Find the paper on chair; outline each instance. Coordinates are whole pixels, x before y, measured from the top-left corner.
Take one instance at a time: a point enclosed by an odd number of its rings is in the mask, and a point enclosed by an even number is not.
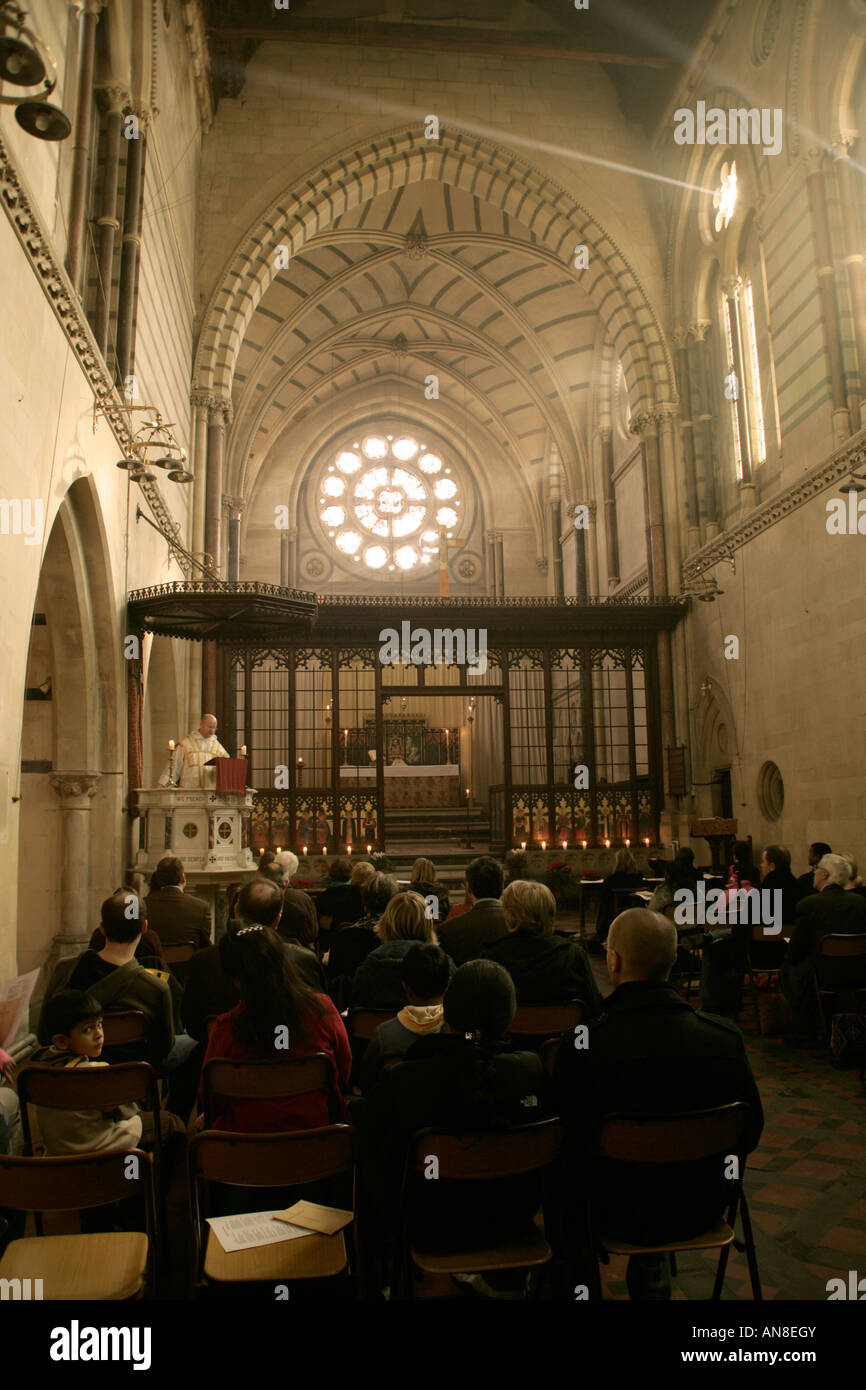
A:
[[[353,1218],[352,1212],[302,1200],[282,1212],[275,1213],[276,1221],[292,1223],[305,1229],[307,1233],[318,1233],[328,1235],[333,1235],[351,1222]]]
[[[277,1222],[273,1218],[281,1213],[273,1211],[239,1214],[222,1217],[206,1218],[208,1223],[226,1253],[268,1245],[310,1235],[310,1231],[284,1222]]]

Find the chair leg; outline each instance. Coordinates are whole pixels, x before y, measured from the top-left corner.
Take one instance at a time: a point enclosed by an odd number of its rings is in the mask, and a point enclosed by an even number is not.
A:
[[[711,1296],[711,1301],[720,1301],[723,1286],[730,1247],[727,1245],[721,1247],[719,1259],[713,1289]]]
[[[746,1255],[750,1274],[753,1295],[754,1301],[763,1301],[761,1283],[758,1268],[754,1238],[750,1215],[746,1198],[743,1192],[740,1202],[740,1208]]]
[[[676,1277],[678,1272],[677,1267],[676,1252],[670,1251],[670,1268],[672,1277]]]

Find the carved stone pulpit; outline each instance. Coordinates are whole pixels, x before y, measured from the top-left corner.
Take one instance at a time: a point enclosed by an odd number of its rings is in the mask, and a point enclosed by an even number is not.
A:
[[[717,873],[724,872],[723,853],[729,864],[733,856],[733,843],[737,835],[738,821],[733,818],[714,817],[692,820],[689,832],[693,838],[705,838],[710,846],[713,870]]]

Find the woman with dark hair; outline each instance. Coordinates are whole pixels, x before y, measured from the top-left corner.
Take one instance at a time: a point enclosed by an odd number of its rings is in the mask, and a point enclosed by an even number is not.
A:
[[[398,883],[392,876],[375,872],[360,889],[365,914],[356,922],[341,929],[334,938],[327,957],[326,974],[329,992],[337,1007],[341,1009],[348,1005],[355,973],[368,956],[382,943],[376,929],[389,901],[398,893]]]
[[[332,1060],[340,1093],[347,1088],[351,1066],[351,1051],[343,1022],[329,997],[313,992],[303,980],[274,929],[259,925],[244,925],[223,935],[219,944],[220,963],[226,975],[235,983],[241,1000],[233,1009],[217,1018],[210,1033],[204,1064],[214,1058],[277,1061],[324,1051]],[[249,1100],[213,1096],[212,1128],[257,1133],[320,1127],[330,1122],[327,1095],[322,1091],[285,1099]]]
[[[738,889],[754,887],[760,887],[761,881],[760,871],[752,861],[752,854],[750,841],[736,841],[734,847],[734,860],[729,871],[730,887],[736,886]]]
[[[455,973],[443,998],[446,1031],[418,1039],[407,1052],[403,1064],[385,1071],[370,1094],[362,1122],[367,1182],[386,1222],[397,1220],[400,1203],[400,1176],[407,1144],[416,1131],[429,1127],[452,1133],[474,1134],[533,1123],[549,1114],[549,1081],[537,1052],[513,1051],[506,1034],[517,1007],[515,988],[508,972],[496,962],[478,959],[464,964]],[[412,1238],[427,1246],[482,1243],[505,1240],[525,1229],[541,1204],[539,1181],[530,1175],[514,1179],[496,1179],[478,1183],[428,1182],[416,1177],[409,1194]]]

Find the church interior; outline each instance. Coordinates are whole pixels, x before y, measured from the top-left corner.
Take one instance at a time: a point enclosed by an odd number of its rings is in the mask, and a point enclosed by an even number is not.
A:
[[[862,0],[285,0],[8,0],[0,5],[0,238],[5,329],[0,346],[0,712],[0,1294],[5,1298],[189,1301],[699,1301],[688,1322],[716,1326],[735,1302],[860,1300],[866,1243],[866,832],[866,617],[866,3]]]

